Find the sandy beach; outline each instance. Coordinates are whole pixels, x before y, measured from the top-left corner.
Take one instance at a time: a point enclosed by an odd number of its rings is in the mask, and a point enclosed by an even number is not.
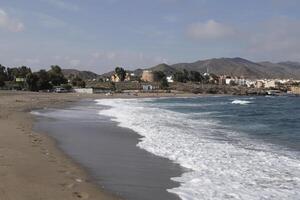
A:
[[[82,98],[89,98],[86,96],[82,96],[74,94],[46,94],[30,93],[0,92],[0,125],[1,129],[0,134],[0,199],[7,200],[42,200],[62,199],[66,200],[71,199],[106,199],[110,200],[119,198],[105,192],[98,187],[92,184],[87,180],[85,172],[62,153],[55,148],[55,143],[45,135],[36,133],[32,131],[33,118],[28,111],[34,109],[46,107],[50,106],[55,107],[70,104]]]
[[[0,185],[0,197],[4,200],[42,200],[62,199],[66,200],[71,199],[118,199],[120,198],[108,193],[98,186],[90,182],[86,173],[81,167],[76,164],[56,147],[54,140],[41,133],[35,133],[32,129],[34,118],[29,112],[30,110],[52,107],[51,108],[70,105],[82,99],[107,98],[105,95],[54,94],[42,93],[16,92],[10,92],[0,91],[0,98],[0,176],[1,180]],[[143,94],[138,97],[175,96],[172,94]],[[115,95],[109,98],[132,97],[136,98],[138,96],[124,95]]]

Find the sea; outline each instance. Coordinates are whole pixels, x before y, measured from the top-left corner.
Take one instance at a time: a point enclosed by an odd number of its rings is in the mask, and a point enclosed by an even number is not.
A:
[[[167,188],[166,192],[177,195],[182,200],[221,200],[232,199],[255,200],[280,200],[284,199],[295,200],[300,199],[300,98],[285,96],[257,96],[253,97],[233,96],[198,96],[200,97],[178,98],[97,99],[93,108],[99,116],[106,117],[117,126],[131,130],[139,135],[136,147],[158,157],[166,159],[182,168],[182,173],[169,178],[178,184],[171,188]],[[133,195],[136,189],[132,187]]]

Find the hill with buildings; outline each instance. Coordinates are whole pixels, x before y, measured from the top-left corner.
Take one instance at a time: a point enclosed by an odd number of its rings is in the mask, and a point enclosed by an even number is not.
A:
[[[212,58],[214,59],[200,60],[195,62],[189,63],[180,63],[171,65],[165,64],[161,64],[145,69],[147,70],[156,71],[160,71],[164,72],[167,76],[171,75],[178,71],[188,70],[189,71],[196,71],[202,73],[208,72],[214,74],[218,75],[239,76],[243,76],[250,79],[257,79],[268,78],[272,79],[276,78],[285,79],[289,78],[300,79],[300,63],[296,62],[281,62],[277,63],[267,62],[254,62],[241,58]],[[81,71],[73,69],[64,69],[63,73],[66,77],[73,76],[77,76],[85,80],[90,79],[96,79],[100,77],[109,77],[114,74],[114,71],[108,72],[101,75],[88,71]],[[144,69],[139,69],[133,70],[129,70],[128,73],[133,73],[137,76],[141,76]]]
[[[203,60],[192,63],[182,63],[176,64],[169,66],[177,70],[181,70],[185,69],[189,71],[197,71],[203,73],[207,72],[220,75],[243,76],[249,78],[255,79],[264,78],[295,78],[300,79],[300,63],[292,62],[283,62],[279,63],[263,62],[257,63],[241,58],[221,58],[217,59],[215,58],[213,59]]]

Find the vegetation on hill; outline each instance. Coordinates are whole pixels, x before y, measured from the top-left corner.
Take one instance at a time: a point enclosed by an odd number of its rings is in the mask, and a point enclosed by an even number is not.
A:
[[[170,65],[166,64],[160,64],[147,69],[152,71],[155,78],[155,84],[159,84],[160,88],[165,89],[171,88],[168,82],[171,76],[175,83],[194,83],[199,85],[208,84],[215,84],[219,83],[218,76],[222,75],[231,76],[244,77],[248,79],[275,78],[289,78],[300,79],[300,63],[294,62],[282,62],[278,63],[264,62],[257,63],[241,58],[219,58],[199,61],[192,63],[182,63]],[[77,87],[94,87],[116,89],[117,85],[112,82],[116,81],[127,82],[118,88],[137,88],[140,83],[143,70],[139,69],[132,71],[128,71],[120,67],[116,67],[114,71],[101,75],[88,71],[81,71],[73,69],[62,69],[56,65],[51,66],[49,70],[40,70],[36,72],[32,72],[30,68],[25,66],[11,68],[0,65],[0,88],[9,89],[18,89],[34,91],[45,90],[50,90],[56,87],[62,87],[66,88]],[[114,81],[109,81],[110,75],[115,75]],[[138,84],[131,84],[128,82],[137,83]],[[135,75],[129,76],[133,73]],[[231,84],[233,87],[235,84]]]
[[[202,74],[208,72],[211,74],[219,75],[238,76],[243,76],[250,79],[275,78],[279,78],[283,79],[287,78],[300,79],[300,63],[296,62],[281,62],[277,63],[265,62],[255,62],[245,59],[236,57],[238,58],[218,58],[203,60],[198,61],[190,63],[181,63],[170,65],[164,63],[146,69],[155,72],[156,71],[161,71],[168,76],[173,75],[177,72],[183,72],[183,70],[198,72]],[[127,72],[131,72],[141,77],[143,71],[142,69],[138,69]],[[103,76],[109,77],[115,72],[111,71],[102,75]]]
[[[148,69],[155,72],[159,71],[162,71],[165,75],[169,76],[174,74],[177,70],[172,67],[168,65],[163,63],[164,64],[160,64],[156,66],[150,68]]]
[[[98,79],[99,77],[99,75],[93,72],[89,71],[82,71],[74,69],[62,69],[62,74],[63,72],[64,76],[70,80],[71,80],[76,77],[77,77],[83,80],[89,80]]]
[[[164,72],[168,76],[173,75],[177,72],[183,72],[184,69],[188,71],[192,71],[202,73],[208,72],[217,75],[242,76],[250,79],[273,78],[289,78],[300,79],[300,63],[296,62],[281,62],[277,63],[265,62],[254,62],[241,58],[215,58],[213,59],[202,60],[190,63],[180,63],[171,65],[165,64],[160,64],[153,67],[147,68],[147,70],[156,71],[160,71]],[[143,71],[143,69],[137,69],[127,72],[131,72],[140,77]],[[115,72],[112,71],[101,75],[109,77]]]
[[[115,70],[115,74],[119,77],[120,81],[124,81],[126,76],[126,71],[121,67],[116,67]]]
[[[86,86],[86,82],[79,77],[77,76],[71,81],[72,85],[72,86],[81,88],[85,88]]]
[[[300,63],[294,62],[284,62],[278,63],[264,62],[258,63],[254,62],[241,58],[214,58],[216,59],[201,60],[196,62],[190,63],[181,63],[170,65],[162,64],[149,68],[150,70],[155,71],[163,71],[167,75],[174,74],[183,70],[192,71],[203,73],[207,72],[218,75],[241,76],[252,79],[269,78],[289,78],[300,79]]]
[[[154,74],[155,79],[160,83],[160,87],[163,89],[165,89],[169,87],[169,86],[166,75],[163,71],[155,71]]]

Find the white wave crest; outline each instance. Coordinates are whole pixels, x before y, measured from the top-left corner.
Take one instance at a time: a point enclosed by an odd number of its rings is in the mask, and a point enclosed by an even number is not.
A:
[[[233,99],[232,104],[236,104],[245,105],[252,103],[251,101],[244,100],[240,100],[236,99],[238,100],[234,100]]]
[[[217,140],[215,135],[227,135],[231,138],[231,134],[236,137],[235,133],[230,133],[225,129],[221,129],[217,122],[213,120],[207,120],[207,115],[201,116],[197,119],[193,119],[189,115],[151,106],[151,108],[140,99],[104,99],[96,101],[102,105],[111,106],[111,108],[106,110],[101,110],[99,114],[112,117],[112,120],[119,122],[119,126],[129,128],[144,136],[139,143],[138,146],[156,155],[168,158],[186,168],[192,170],[185,173],[180,177],[172,178],[176,181],[180,182],[181,186],[167,191],[178,194],[181,199],[188,200],[211,199],[215,200],[232,199],[254,200],[263,199],[271,199],[275,200],[288,199],[299,199],[300,193],[300,161],[295,158],[287,156],[271,150],[264,146],[257,146],[247,143],[231,143],[225,140]]]

